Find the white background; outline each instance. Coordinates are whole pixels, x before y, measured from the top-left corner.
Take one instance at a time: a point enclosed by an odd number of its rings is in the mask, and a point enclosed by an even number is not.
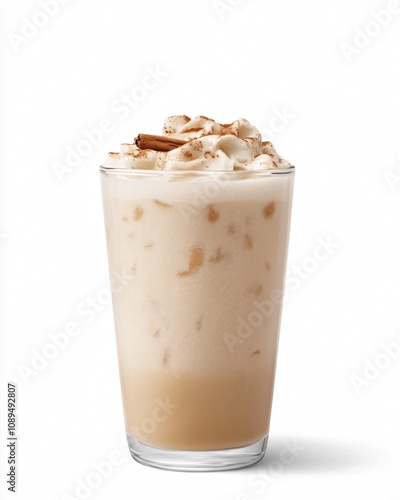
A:
[[[75,491],[80,480],[97,484],[85,496],[94,499],[294,499],[400,499],[399,471],[400,425],[399,385],[400,359],[394,352],[399,349],[400,217],[400,13],[380,16],[386,27],[378,25],[373,13],[393,6],[389,0],[267,0],[222,0],[186,1],[70,0],[47,22],[39,0],[5,0],[3,4],[2,176],[0,238],[2,265],[2,329],[5,354],[2,369],[1,400],[4,405],[6,380],[18,383],[18,494],[20,500],[80,498]],[[238,471],[201,474],[160,471],[139,465],[130,458],[124,436],[111,306],[106,304],[88,321],[76,309],[91,297],[106,297],[107,269],[98,169],[104,154],[141,132],[158,133],[164,117],[172,114],[207,115],[226,123],[242,115],[254,123],[297,168],[288,269],[290,280],[286,295],[269,447],[266,458],[256,466]],[[49,335],[63,331],[70,321],[78,325],[80,332],[41,369],[22,377],[21,366],[29,367],[50,341]],[[103,118],[109,121],[107,132],[81,161],[67,173],[56,175],[55,162],[65,165],[67,148],[76,149],[87,131],[98,127]],[[109,476],[96,483],[95,465],[111,458],[118,462]],[[280,463],[280,452],[294,439],[301,448],[290,465]],[[132,90],[138,99],[130,111],[117,110],[121,99]],[[332,241],[332,250],[319,262],[312,256],[322,241]],[[23,41],[17,38],[28,21],[45,24]],[[149,69],[160,73],[156,87],[143,91]],[[5,467],[5,409],[1,421],[1,456]],[[392,342],[393,358],[385,354],[383,345]],[[376,362],[381,368],[371,371],[364,375],[367,364]],[[1,491],[8,499],[5,480],[2,466]],[[296,266],[300,266],[302,277],[295,280]]]

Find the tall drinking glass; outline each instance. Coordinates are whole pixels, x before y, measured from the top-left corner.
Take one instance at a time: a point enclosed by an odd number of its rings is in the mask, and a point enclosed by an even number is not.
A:
[[[128,444],[133,458],[142,463],[165,469],[203,471],[240,468],[259,461],[264,455],[268,438],[282,303],[294,177],[294,168],[270,170],[221,172],[199,171],[153,171],[100,167],[109,263],[111,280],[118,278],[118,286],[113,286],[113,304],[125,422]]]

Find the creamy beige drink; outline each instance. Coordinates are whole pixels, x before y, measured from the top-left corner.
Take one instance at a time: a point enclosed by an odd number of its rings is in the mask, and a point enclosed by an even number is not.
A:
[[[176,451],[225,450],[244,447],[260,442],[268,435],[272,399],[293,184],[293,168],[277,154],[270,143],[262,143],[259,132],[243,118],[229,125],[221,125],[204,117],[193,119],[177,115],[166,120],[162,137],[140,136],[136,145],[123,144],[121,153],[111,153],[102,169],[102,183],[110,272],[124,277],[122,286],[113,291],[113,301],[126,427],[132,453],[136,459],[135,443]],[[143,462],[174,469],[169,465],[141,457]]]

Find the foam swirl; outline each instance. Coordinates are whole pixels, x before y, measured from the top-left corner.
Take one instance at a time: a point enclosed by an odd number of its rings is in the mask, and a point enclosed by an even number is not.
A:
[[[244,118],[240,118],[229,124],[220,124],[209,118],[201,116],[191,119],[184,115],[177,115],[166,118],[163,129],[164,136],[187,141],[182,145],[170,151],[157,151],[150,149],[141,149],[134,144],[122,144],[120,153],[109,153],[102,166],[110,168],[118,168],[160,170],[198,170],[221,171],[246,170],[267,170],[283,168],[288,168],[292,165],[277,153],[271,142],[262,142],[261,135],[257,128]]]

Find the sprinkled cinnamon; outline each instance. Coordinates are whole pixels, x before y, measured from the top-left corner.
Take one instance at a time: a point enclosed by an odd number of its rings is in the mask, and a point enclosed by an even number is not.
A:
[[[254,245],[253,240],[250,235],[246,234],[245,237],[245,244],[246,248],[251,250],[252,249]]]
[[[210,205],[208,208],[208,219],[210,222],[214,222],[218,220],[220,216],[218,212]]]
[[[272,217],[275,211],[275,204],[273,201],[266,206],[264,207],[263,212],[265,218],[268,219]]]
[[[172,208],[173,206],[173,205],[162,201],[157,199],[153,199],[154,203],[162,207],[167,208]]]
[[[202,249],[198,246],[192,248],[189,258],[189,262],[186,270],[182,271],[177,274],[180,276],[189,276],[193,274],[203,265],[204,259],[204,254]]]
[[[134,216],[134,220],[136,221],[140,219],[142,217],[143,213],[143,208],[141,206],[137,206],[135,207]]]
[[[216,252],[213,256],[209,258],[209,261],[213,263],[218,263],[222,261],[225,257],[225,255],[221,250],[221,248],[218,248]]]

